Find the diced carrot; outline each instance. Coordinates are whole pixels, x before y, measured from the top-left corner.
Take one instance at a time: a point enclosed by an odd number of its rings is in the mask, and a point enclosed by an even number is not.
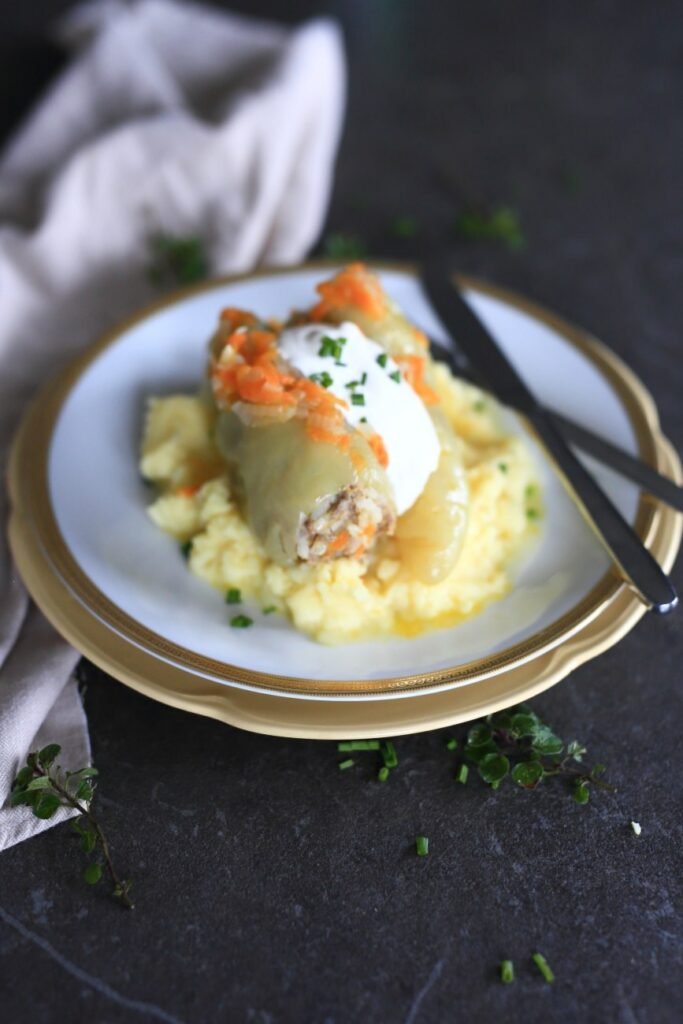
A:
[[[437,404],[440,400],[438,394],[424,382],[425,358],[417,355],[403,355],[395,357],[395,361],[399,364],[406,380],[427,405]]]
[[[375,432],[366,439],[378,462],[384,469],[389,465],[389,457],[381,435]]]
[[[347,544],[350,539],[349,531],[343,530],[328,544],[325,554],[330,554],[343,549]]]
[[[360,263],[354,263],[345,268],[329,281],[323,282],[316,287],[321,299],[310,311],[310,320],[321,321],[333,310],[344,310],[349,307],[355,307],[372,319],[379,319],[386,311],[386,300],[379,280]]]
[[[177,496],[186,497],[191,497],[199,491],[199,485],[185,485],[177,488],[175,492]]]

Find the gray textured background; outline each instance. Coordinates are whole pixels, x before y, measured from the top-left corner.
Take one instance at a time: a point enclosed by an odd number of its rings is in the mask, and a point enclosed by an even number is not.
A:
[[[579,808],[557,785],[529,794],[508,785],[493,793],[472,777],[466,788],[452,781],[452,761],[438,733],[399,740],[400,767],[383,788],[373,782],[375,764],[339,774],[334,745],[256,737],[149,702],[87,666],[86,705],[101,783],[100,811],[122,871],[133,875],[138,908],[130,915],[79,881],[81,862],[68,828],[59,828],[0,856],[0,1020],[13,1024],[80,1021],[317,1022],[563,1021],[674,1024],[682,1019],[681,696],[682,614],[662,620],[647,617],[623,642],[533,703],[563,736],[582,739],[619,789]],[[683,18],[675,3],[388,3],[297,3],[233,4],[246,12],[293,19],[322,9],[338,15],[345,27],[351,71],[350,103],[328,229],[361,233],[373,255],[413,258],[445,239],[464,194],[512,204],[520,213],[529,244],[522,252],[452,240],[457,266],[522,291],[593,331],[626,359],[656,396],[667,435],[683,449],[681,353]],[[46,19],[67,4],[42,0],[4,10],[0,50],[5,133],[60,63],[40,37]],[[420,218],[419,238],[397,241],[387,226],[402,213]],[[539,947],[558,974],[555,986],[546,986],[529,965],[529,954]],[[499,984],[495,966],[503,956],[515,959],[519,979],[513,987]],[[416,859],[412,840],[418,831],[430,836],[430,857]],[[567,173],[580,176],[579,192],[566,188]],[[638,840],[627,827],[633,817],[644,825]]]

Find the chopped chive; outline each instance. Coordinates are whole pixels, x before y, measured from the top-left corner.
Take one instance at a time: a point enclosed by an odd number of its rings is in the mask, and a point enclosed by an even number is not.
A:
[[[262,614],[267,615],[269,615],[277,611],[277,607],[275,605],[271,605],[262,609]]]
[[[236,628],[247,628],[253,625],[253,620],[249,617],[245,615],[241,614],[233,617],[230,621],[231,627]]]
[[[382,783],[387,781],[390,773],[390,769],[384,765],[379,770],[377,776],[378,781]]]
[[[501,473],[506,474],[508,473],[509,467],[507,463],[503,462],[499,462],[498,464],[498,468]]]
[[[410,216],[402,216],[395,219],[392,225],[392,231],[395,236],[401,238],[413,238],[418,232],[419,228],[418,223],[414,217]]]
[[[367,382],[367,372],[363,372],[362,376],[360,381],[361,385],[365,385]]]
[[[395,746],[392,741],[388,740],[381,743],[381,752],[384,765],[389,769],[397,767],[399,762]]]
[[[345,384],[345,387],[352,390],[359,386],[361,382],[356,380],[349,382]]]
[[[422,857],[428,855],[429,849],[429,841],[428,837],[422,836],[417,836],[415,841],[416,845],[416,851],[417,855]]]
[[[534,508],[527,508],[526,515],[529,520],[536,520],[540,518],[540,514],[538,510]]]
[[[525,497],[529,498],[533,497],[537,492],[537,487],[533,484],[528,484],[525,488]]]
[[[327,389],[332,385],[333,379],[327,371],[322,371],[324,372],[311,374],[309,379]]]
[[[401,381],[401,375],[399,370],[397,370],[389,374],[389,377],[393,380],[398,383]]]
[[[388,356],[386,353],[382,353],[376,358],[376,362],[383,368],[387,366]]]
[[[225,602],[232,605],[241,603],[241,591],[237,588],[231,588],[226,591],[225,597]]]
[[[484,411],[486,407],[486,403],[482,398],[473,403],[472,407],[476,413],[480,413]]]
[[[155,485],[154,481],[147,477],[141,474],[140,479],[144,486],[150,488],[154,487]]]
[[[635,821],[630,821],[630,825],[633,832],[636,836],[640,836],[642,829],[641,825]]]
[[[365,406],[365,395],[357,393],[353,393],[351,396],[352,405],[361,406]]]
[[[371,750],[375,751],[380,749],[380,740],[355,740],[353,741],[342,741],[337,744],[337,748],[339,752],[358,751],[367,751]]]
[[[368,422],[366,417],[361,417],[360,419],[360,423],[364,423],[364,424]]]
[[[555,979],[555,976],[546,959],[541,953],[537,952],[532,955],[532,960],[547,983],[553,983]]]
[[[351,757],[339,763],[338,766],[339,770],[347,770],[353,766],[355,762]]]
[[[500,975],[502,983],[511,984],[515,979],[515,975],[513,962],[510,960],[503,960],[500,965]]]
[[[345,338],[335,339],[328,336],[323,336],[318,354],[319,356],[324,357],[332,356],[335,360],[340,360],[342,355],[342,347],[346,342]]]
[[[347,364],[344,363],[339,360],[335,360],[335,366],[346,368]]]
[[[464,785],[467,781],[469,773],[469,766],[465,763],[459,764],[459,766],[455,776],[455,780]]]
[[[180,544],[180,551],[184,559],[189,559],[192,549],[192,539]]]
[[[446,740],[446,746],[449,751],[452,751],[456,749],[458,745],[457,739],[451,737]]]

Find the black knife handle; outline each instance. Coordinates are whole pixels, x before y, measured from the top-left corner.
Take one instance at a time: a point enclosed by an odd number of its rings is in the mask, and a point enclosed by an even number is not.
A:
[[[552,459],[558,473],[569,487],[586,520],[619,568],[626,583],[637,592],[640,598],[654,613],[665,614],[673,610],[679,601],[672,583],[638,536],[576,457],[567,457],[567,445],[557,428],[542,410],[527,414],[527,418]]]

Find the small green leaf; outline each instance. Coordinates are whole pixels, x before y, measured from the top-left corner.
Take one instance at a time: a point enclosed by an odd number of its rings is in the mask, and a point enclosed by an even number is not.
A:
[[[492,733],[491,729],[487,724],[479,723],[468,729],[467,742],[468,747],[477,747],[486,745],[491,741]]]
[[[52,789],[52,780],[47,776],[39,776],[31,780],[25,788],[30,791],[36,790]]]
[[[596,778],[602,775],[606,770],[606,765],[602,764],[596,764],[591,771],[591,776]]]
[[[87,865],[83,873],[83,877],[86,882],[91,885],[97,884],[102,876],[102,868],[100,864],[96,862],[94,862]]]
[[[61,746],[58,744],[49,744],[40,750],[37,757],[44,767],[49,767],[54,761],[61,751]]]
[[[30,780],[33,778],[33,770],[28,766],[24,766],[17,774],[13,784],[13,788],[25,788]]]
[[[537,731],[538,721],[536,716],[523,713],[517,713],[512,716],[511,723],[511,728],[514,733],[520,737],[533,735]]]
[[[482,759],[478,766],[478,770],[481,777],[484,781],[492,785],[497,786],[504,777],[508,774],[510,767],[510,762],[506,756],[494,753],[491,753]]]
[[[81,800],[88,802],[92,799],[94,791],[94,786],[91,781],[86,779],[81,782],[78,787],[75,794],[76,799],[80,801]]]
[[[32,807],[35,816],[42,819],[48,819],[53,816],[55,812],[60,806],[60,798],[51,792],[41,792]]]
[[[512,770],[512,779],[521,786],[528,789],[534,789],[542,778],[544,773],[543,765],[539,761],[535,760],[534,761],[520,762],[516,764]]]
[[[587,752],[587,748],[585,747],[577,741],[571,741],[567,747],[567,755],[573,758],[575,761],[580,762],[583,760],[583,755]]]
[[[12,791],[10,802],[12,806],[27,805],[32,806],[38,798],[39,793],[29,791],[25,789],[16,789]]]
[[[88,830],[84,830],[81,835],[81,842],[80,840],[81,849],[86,853],[90,853],[95,848],[97,840],[95,832]]]
[[[549,727],[542,725],[535,730],[532,739],[532,749],[537,753],[545,756],[549,756],[561,753],[564,745],[562,740],[552,732]]]
[[[588,803],[590,798],[589,788],[584,781],[576,782],[573,792],[573,799],[579,804],[584,805]]]
[[[498,753],[498,746],[493,740],[489,740],[487,743],[471,747],[469,743],[464,747],[464,753],[469,759],[478,764],[487,756]]]

